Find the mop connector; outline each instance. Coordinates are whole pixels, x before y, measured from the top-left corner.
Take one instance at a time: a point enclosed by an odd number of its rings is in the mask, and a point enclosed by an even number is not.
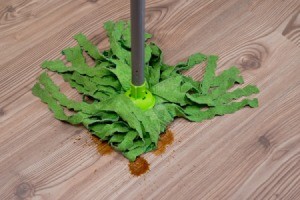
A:
[[[142,84],[143,85],[138,86],[131,84],[131,88],[124,94],[127,96],[131,99],[136,106],[143,110],[147,110],[153,108],[155,104],[155,98],[149,90],[147,90],[146,85],[146,83]]]

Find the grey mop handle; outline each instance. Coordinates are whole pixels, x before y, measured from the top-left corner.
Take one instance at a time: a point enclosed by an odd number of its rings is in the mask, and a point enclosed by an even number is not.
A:
[[[131,45],[132,77],[132,84],[136,86],[140,86],[140,85],[144,84],[144,64],[145,50],[144,46],[145,38],[145,0],[131,0]]]

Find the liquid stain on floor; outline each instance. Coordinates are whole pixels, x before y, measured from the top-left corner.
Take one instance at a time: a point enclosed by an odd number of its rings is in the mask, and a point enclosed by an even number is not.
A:
[[[133,162],[129,162],[128,166],[129,166],[130,173],[135,176],[139,176],[149,171],[149,166],[150,166],[146,159],[140,156]],[[171,145],[173,143],[174,139],[173,133],[168,129],[167,128],[166,132],[161,134],[160,139],[158,142],[158,148],[152,153],[157,156],[163,154],[166,150],[167,146]],[[111,154],[114,151],[112,147],[106,142],[101,141],[97,136],[91,135],[91,140],[92,138],[93,143],[97,145],[97,150],[99,154],[103,155],[107,155]]]
[[[99,154],[104,155],[108,155],[112,153],[114,151],[112,147],[106,142],[101,141],[97,136],[91,135],[91,138],[93,141],[97,146],[97,150]]]

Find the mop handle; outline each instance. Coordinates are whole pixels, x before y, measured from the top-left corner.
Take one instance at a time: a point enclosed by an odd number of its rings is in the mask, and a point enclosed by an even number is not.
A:
[[[144,63],[145,51],[144,47],[145,37],[145,0],[131,0],[131,50],[132,72],[132,84],[136,86],[140,86],[144,84]]]

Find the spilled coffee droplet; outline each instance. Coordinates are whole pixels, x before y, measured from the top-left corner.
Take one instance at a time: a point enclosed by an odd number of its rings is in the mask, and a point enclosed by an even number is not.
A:
[[[134,162],[129,162],[128,166],[131,174],[135,176],[139,176],[146,173],[150,169],[149,166],[150,166],[147,160],[142,157],[138,157]],[[174,139],[173,133],[169,130],[166,130],[166,132],[161,134],[160,139],[158,143],[158,148],[153,152],[155,155],[159,155],[165,152],[167,146],[173,143]],[[106,155],[110,154],[114,151],[112,147],[106,142],[101,141],[98,137],[94,135],[90,135],[91,139],[95,145],[96,143],[98,152],[102,155]]]
[[[129,169],[132,175],[137,176],[139,176],[145,173],[149,170],[149,164],[143,157],[139,157],[133,162],[129,162],[128,167],[129,165]]]
[[[97,151],[102,155],[106,155],[110,154],[114,151],[110,145],[106,142],[101,141],[97,136],[91,135],[91,138],[93,141],[97,146]]]
[[[168,129],[167,129],[165,133],[161,134],[160,139],[158,142],[158,144],[157,148],[153,153],[158,156],[159,155],[160,155],[166,151],[166,148],[167,146],[172,144],[174,140],[174,137],[172,132]]]

